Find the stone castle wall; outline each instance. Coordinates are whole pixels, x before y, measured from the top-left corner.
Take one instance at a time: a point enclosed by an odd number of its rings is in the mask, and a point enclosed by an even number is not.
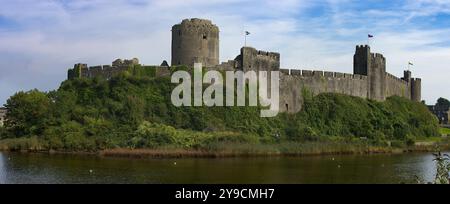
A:
[[[236,59],[238,65],[237,69],[241,70],[245,72],[252,70],[253,71],[275,71],[279,70],[280,66],[280,54],[275,52],[269,52],[258,50],[254,48],[250,47],[242,47],[240,54]]]
[[[283,113],[285,111],[293,113],[300,111],[303,103],[303,95],[305,91],[314,95],[317,95],[321,93],[339,93],[364,98],[370,98],[370,88],[369,77],[364,75],[335,72],[322,71],[302,70],[296,70],[280,69],[280,109]],[[378,87],[384,87],[385,94],[383,94],[386,98],[392,96],[399,96],[412,99],[419,102],[421,97],[411,98],[411,85],[405,81],[388,73],[385,73],[385,78],[386,84]],[[415,85],[419,88],[420,88],[420,85]]]
[[[333,93],[339,93],[366,98],[368,91],[368,81],[367,76],[350,74],[337,72],[330,72],[306,70],[294,70],[280,69],[280,111],[283,112],[295,113],[302,109],[303,99],[304,98],[303,94],[308,93],[315,95],[328,92]]]
[[[410,84],[406,81],[395,76],[389,73],[386,73],[386,77],[385,75],[386,81],[385,95],[386,97],[395,96],[393,95],[401,96],[407,98],[411,98]]]
[[[405,71],[403,78],[399,78],[385,71],[385,58],[379,54],[370,53],[369,47],[358,46],[355,53],[354,74],[313,70],[280,69],[280,56],[278,53],[261,51],[250,47],[243,47],[240,54],[236,58],[212,67],[205,67],[209,70],[232,71],[241,70],[245,72],[250,71],[280,71],[280,100],[279,107],[281,112],[295,113],[301,110],[305,93],[316,95],[323,93],[338,93],[381,101],[388,97],[396,95],[411,99],[420,102],[421,80],[412,78],[410,71]],[[121,63],[116,60],[112,65],[108,65],[88,67],[86,64],[75,64],[74,68],[69,71],[69,78],[76,76],[88,78],[99,77],[103,77],[108,79],[122,72],[129,70],[131,65],[137,65],[138,61],[131,63]],[[165,76],[170,76],[170,71],[168,66],[152,66],[156,77]],[[361,50],[362,47],[369,52]]]
[[[405,73],[405,77],[401,79],[387,72],[386,71],[386,60],[383,55],[376,53],[370,53],[370,46],[357,46],[354,57],[354,74],[321,71],[286,69],[279,69],[280,61],[280,56],[278,53],[259,51],[255,49],[245,47],[241,49],[241,53],[236,59],[238,65],[238,69],[246,71],[252,70],[255,71],[280,71],[280,111],[294,113],[301,110],[304,98],[303,94],[308,93],[315,95],[322,93],[338,93],[375,100],[382,101],[391,96],[399,96],[411,99],[415,101],[420,101],[421,87],[421,79],[412,79],[409,71]]]
[[[132,60],[125,60],[125,63],[119,59],[115,60],[111,65],[106,65],[90,66],[90,67],[86,64],[79,63],[75,64],[73,68],[68,70],[68,79],[77,78],[92,78],[99,77],[109,79],[119,74],[127,71],[131,71],[131,67],[138,65],[143,69],[147,68],[139,64],[136,58]],[[169,66],[151,66],[151,69],[154,69],[155,76],[157,77],[170,75]]]
[[[241,48],[240,53],[235,59],[219,64],[219,28],[208,20],[194,18],[186,19],[172,27],[172,66],[179,65],[186,65],[191,68],[196,62],[200,62],[208,70],[232,71],[241,70],[245,72],[250,71],[267,71],[270,80],[270,71],[280,71],[280,111],[294,113],[301,110],[305,92],[315,95],[326,92],[343,94],[380,101],[395,95],[405,97],[415,101],[421,101],[421,78],[411,78],[411,71],[405,71],[402,79],[386,72],[386,59],[382,54],[371,53],[369,45],[357,46],[353,59],[353,74],[320,71],[280,69],[280,54],[275,52],[268,52],[249,47]],[[119,73],[129,70],[131,66],[139,64],[138,59],[124,60],[117,59],[110,65],[89,67],[85,64],[75,64],[74,68],[69,70],[67,78],[86,77],[101,77],[110,78]],[[153,66],[156,77],[171,75],[166,62],[159,66]],[[271,86],[269,79],[269,87]]]

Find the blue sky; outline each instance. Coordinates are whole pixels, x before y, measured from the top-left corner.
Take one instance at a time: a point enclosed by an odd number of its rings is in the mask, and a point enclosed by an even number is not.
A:
[[[429,103],[433,103],[439,96],[450,98],[450,80],[448,80],[450,60],[450,0],[400,0],[394,1],[372,0],[364,1],[342,0],[258,0],[131,0],[0,0],[0,104],[5,103],[8,97],[18,91],[36,88],[46,91],[58,88],[60,82],[66,79],[68,68],[81,61],[90,65],[109,64],[115,59],[138,57],[143,64],[159,64],[164,60],[170,61],[170,27],[185,18],[207,18],[220,27],[221,48],[220,53],[221,61],[235,58],[243,44],[243,33],[246,29],[252,33],[248,38],[248,44],[258,49],[281,52],[281,67],[293,69],[311,69],[352,72],[352,58],[356,44],[367,44],[367,33],[376,36],[370,43],[373,51],[382,53],[387,59],[387,71],[401,77],[408,61],[414,62],[413,75],[422,78],[422,97]]]

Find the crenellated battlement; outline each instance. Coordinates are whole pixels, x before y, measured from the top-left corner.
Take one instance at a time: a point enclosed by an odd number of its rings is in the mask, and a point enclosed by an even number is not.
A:
[[[357,49],[370,48],[368,45],[357,45],[356,47]]]
[[[259,50],[254,49],[256,48],[248,47],[242,47],[240,53],[236,58],[237,64],[236,68],[245,71],[253,70],[254,71],[262,71],[260,70],[269,71],[276,71],[280,69],[280,54],[275,52],[270,52]]]
[[[174,25],[172,28],[173,29],[180,29],[186,31],[197,31],[200,29],[208,29],[212,31],[219,31],[219,28],[209,20],[194,18],[192,19],[185,19],[179,24]]]
[[[400,83],[408,84],[410,82],[405,81],[405,80],[394,75],[387,72],[386,73],[386,78],[389,79],[396,81]]]
[[[292,70],[288,69],[282,69],[280,67],[279,71],[283,74],[288,75],[292,74],[289,72]]]
[[[218,26],[217,26],[211,22],[213,21],[206,19],[195,18],[191,18],[189,19],[185,19],[179,24],[174,25],[174,26],[178,26],[190,28],[196,27],[199,28],[199,27],[206,28],[210,28],[217,29],[218,31]]]
[[[358,45],[357,44],[356,49],[357,54],[359,52],[363,52],[370,51],[370,47],[367,45]]]
[[[357,74],[353,74],[337,72],[333,72],[318,70],[308,70],[288,69],[280,69],[280,71],[283,75],[287,76],[300,77],[304,78],[309,77],[314,77],[335,78],[343,78],[350,79],[363,80],[367,80],[367,76]]]
[[[276,52],[271,52],[260,50],[258,50],[252,47],[245,47],[241,48],[242,52],[251,54],[257,57],[265,57],[269,58],[273,60],[279,61],[280,59],[280,54]]]
[[[377,60],[385,61],[386,60],[384,56],[382,54],[376,53],[371,53],[371,55],[372,59]]]
[[[75,64],[73,68],[68,70],[68,79],[77,78],[89,78],[102,77],[108,79],[118,74],[128,71],[136,66],[143,66],[139,62],[137,58],[134,58],[129,60],[124,60],[118,59],[112,62],[112,65],[104,65],[88,66],[87,64],[79,63]],[[155,71],[156,75],[160,74],[158,75],[164,75],[165,71],[163,70],[169,70],[167,66],[151,66]]]
[[[236,69],[237,68],[237,64],[235,60],[229,60],[226,62],[222,62],[221,64],[217,65],[214,67],[206,67],[211,70],[226,71],[232,71]]]

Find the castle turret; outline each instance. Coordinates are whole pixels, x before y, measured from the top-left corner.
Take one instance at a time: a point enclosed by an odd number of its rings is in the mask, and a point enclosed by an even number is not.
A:
[[[88,69],[87,64],[78,63],[74,65],[73,69],[69,69],[68,72],[68,79],[78,78],[85,77],[86,77]]]
[[[246,72],[251,70],[256,71],[278,71],[280,67],[280,54],[275,52],[270,52],[259,50],[254,49],[256,48],[248,47],[242,47],[240,52],[241,54],[237,57],[237,61],[239,61],[238,65],[238,69],[240,69]]]
[[[354,56],[353,66],[354,70],[354,74],[357,74],[367,76],[370,65],[370,47],[367,45],[363,45],[359,46],[356,46],[356,50]]]
[[[412,78],[410,84],[411,82],[411,100],[418,102],[422,101],[421,100],[421,79],[419,78]]]
[[[174,25],[172,28],[172,56],[171,65],[185,65],[192,66],[196,63],[202,63],[206,67],[211,67],[219,64],[219,28],[208,20],[194,18],[192,19],[185,19],[179,24]]]
[[[383,55],[376,53],[371,53],[368,45],[356,46],[356,50],[354,56],[354,74],[364,75],[368,77],[368,98],[371,99],[380,101],[385,100],[386,80],[386,61]]]
[[[405,70],[404,73],[404,75],[402,79],[407,82],[410,82],[411,80],[411,71],[407,70]]]

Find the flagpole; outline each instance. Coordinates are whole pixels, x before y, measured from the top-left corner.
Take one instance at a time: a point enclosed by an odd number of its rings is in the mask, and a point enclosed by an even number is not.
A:
[[[244,31],[244,45],[246,48],[246,43],[247,35],[248,35],[251,33],[247,31]]]
[[[410,61],[408,61],[408,71],[410,71],[410,67],[415,65]]]
[[[373,35],[369,34],[367,36],[367,45],[370,46],[370,39],[373,38]]]
[[[370,48],[370,37],[368,33],[367,38],[367,44]]]
[[[244,40],[245,38],[244,43],[244,47],[246,47],[246,41],[247,35],[248,34],[244,33]]]

